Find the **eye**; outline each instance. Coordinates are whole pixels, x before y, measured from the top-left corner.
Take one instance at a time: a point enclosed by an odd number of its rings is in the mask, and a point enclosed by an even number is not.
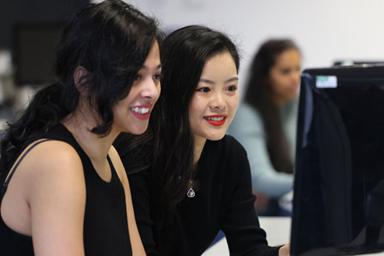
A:
[[[230,85],[227,87],[227,91],[232,92],[233,92],[237,91],[238,87],[237,85]]]
[[[142,75],[140,74],[136,74],[134,78],[134,81],[138,81],[142,80]]]
[[[291,69],[287,68],[283,68],[285,69],[281,69],[281,73],[284,75],[289,75],[291,71]]]
[[[201,88],[197,88],[196,91],[199,92],[206,93],[210,92],[210,88],[208,87],[199,87]]]
[[[159,74],[155,74],[153,77],[154,80],[160,81],[162,78],[163,77],[161,73],[157,73]]]

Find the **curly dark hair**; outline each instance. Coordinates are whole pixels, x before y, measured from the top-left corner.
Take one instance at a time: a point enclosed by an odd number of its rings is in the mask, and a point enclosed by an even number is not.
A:
[[[139,70],[142,66],[154,42],[160,39],[156,21],[146,16],[132,6],[120,0],[107,0],[97,4],[92,4],[78,12],[72,20],[64,29],[57,53],[56,73],[57,81],[38,92],[20,118],[8,127],[1,143],[0,181],[3,181],[11,165],[25,144],[31,140],[36,134],[46,131],[76,109],[79,102],[79,92],[74,83],[73,74],[76,68],[80,66],[87,70],[88,75],[80,81],[80,85],[86,88],[88,92],[88,101],[100,116],[100,123],[90,131],[103,137],[110,132],[113,119],[112,108],[114,104],[128,95],[132,84]]]

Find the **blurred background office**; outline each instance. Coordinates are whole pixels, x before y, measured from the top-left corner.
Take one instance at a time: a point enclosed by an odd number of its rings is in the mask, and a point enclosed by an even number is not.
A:
[[[290,38],[299,45],[304,55],[303,67],[322,67],[331,65],[336,60],[382,60],[384,56],[384,34],[380,32],[384,19],[382,13],[384,9],[384,2],[380,0],[371,0],[363,2],[359,0],[324,0],[320,1],[312,0],[292,0],[288,1],[274,0],[243,0],[239,1],[227,0],[133,0],[129,1],[146,12],[158,17],[163,28],[171,29],[183,25],[194,23],[205,24],[223,30],[235,40],[242,51],[242,63],[240,78],[244,83],[247,72],[247,68],[255,51],[266,39],[275,37],[282,38]]]
[[[354,60],[371,61],[382,60],[384,56],[384,36],[381,32],[381,26],[384,22],[384,1],[378,0],[370,0],[363,3],[359,0],[324,0],[320,1],[308,0],[293,0],[289,1],[273,0],[244,0],[240,1],[220,0],[126,0],[148,14],[156,16],[165,30],[171,30],[182,25],[193,24],[204,24],[225,31],[237,42],[242,54],[242,67],[240,71],[241,82],[245,82],[247,75],[247,68],[255,50],[268,38],[277,37],[285,37],[290,38],[298,44],[304,54],[303,67],[322,67],[331,65],[335,60]],[[21,68],[15,56],[23,57],[18,53],[15,38],[15,30],[18,24],[31,24],[45,26],[54,26],[66,20],[75,10],[88,3],[89,0],[14,0],[1,2],[0,15],[0,62],[8,63],[8,59],[12,60],[12,77]],[[44,60],[43,56],[39,59],[30,60],[37,68]],[[27,81],[16,81],[16,85],[27,84]],[[8,71],[0,70],[2,76]],[[102,0],[93,0],[94,3]],[[44,51],[48,54],[49,48]]]
[[[244,94],[249,75],[249,67],[256,50],[268,38],[290,38],[299,46],[303,57],[301,64],[302,69],[310,67],[324,67],[332,65],[335,61],[342,62],[356,60],[364,62],[380,61],[384,59],[384,35],[381,31],[381,26],[384,22],[384,0],[371,0],[363,2],[359,0],[324,0],[320,1],[308,0],[293,0],[289,1],[273,0],[244,0],[240,1],[224,0],[130,0],[129,2],[148,14],[157,17],[164,31],[170,31],[180,26],[191,24],[203,24],[225,32],[238,44],[241,53],[240,84],[240,93]],[[55,53],[55,46],[60,37],[61,25],[70,18],[73,13],[88,3],[88,0],[14,0],[1,2],[0,11],[0,126],[15,116],[26,104],[34,90],[54,80],[53,74]]]
[[[0,5],[0,130],[8,120],[12,121],[15,116],[20,111],[25,108],[29,99],[33,94],[36,89],[52,81],[53,81],[55,54],[56,46],[59,39],[62,27],[65,22],[69,20],[75,11],[88,3],[87,0],[14,0],[10,1],[3,1]]]

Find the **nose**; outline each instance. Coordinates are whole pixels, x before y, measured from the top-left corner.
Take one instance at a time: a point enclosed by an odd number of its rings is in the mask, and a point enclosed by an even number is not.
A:
[[[301,73],[300,71],[296,71],[292,73],[292,80],[295,85],[299,85],[300,81],[301,76],[300,78]]]
[[[159,97],[160,91],[160,81],[158,81],[151,78],[153,77],[147,77],[143,82],[142,84],[141,95],[143,98],[152,99],[156,99]]]
[[[219,112],[220,113],[225,111],[225,101],[224,97],[226,97],[220,92],[215,92],[213,96],[209,106],[211,111],[215,112]]]

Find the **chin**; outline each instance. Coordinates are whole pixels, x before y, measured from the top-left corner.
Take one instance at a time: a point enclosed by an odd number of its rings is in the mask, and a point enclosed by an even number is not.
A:
[[[142,131],[134,131],[132,132],[133,131],[126,132],[133,135],[139,135],[143,134],[146,130]]]
[[[146,129],[147,131],[148,126],[144,126],[146,127],[133,127],[129,129],[126,130],[126,132],[134,135],[140,135],[144,133],[145,133]]]
[[[295,92],[289,92],[291,93],[287,94],[286,100],[289,102],[294,100],[299,96],[297,92],[298,91],[293,91]]]
[[[217,141],[222,139],[223,137],[224,139],[225,133],[221,133],[223,134],[213,134],[209,136],[207,136],[207,139],[213,141]]]

